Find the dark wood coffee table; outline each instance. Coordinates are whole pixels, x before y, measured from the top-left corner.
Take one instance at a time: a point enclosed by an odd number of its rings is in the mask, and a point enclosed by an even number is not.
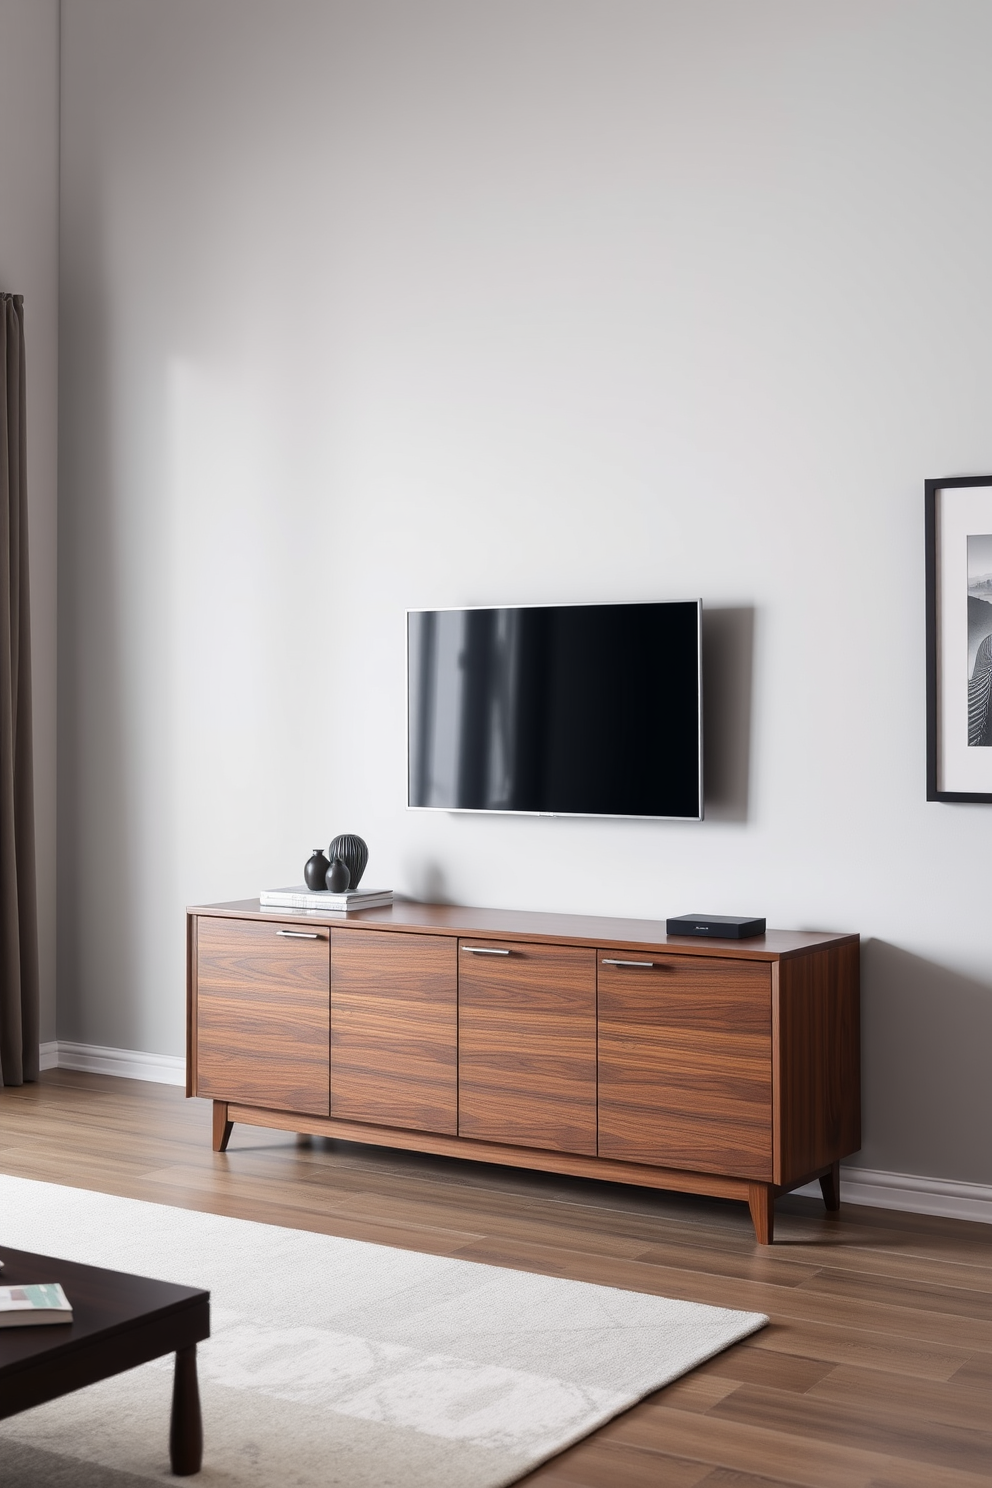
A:
[[[0,1328],[0,1420],[174,1351],[176,1355],[169,1442],[172,1471],[179,1476],[198,1473],[202,1460],[202,1428],[196,1367],[196,1344],[209,1336],[209,1292],[7,1248],[0,1244],[0,1257],[4,1262],[0,1286],[59,1281],[74,1309],[73,1323]]]

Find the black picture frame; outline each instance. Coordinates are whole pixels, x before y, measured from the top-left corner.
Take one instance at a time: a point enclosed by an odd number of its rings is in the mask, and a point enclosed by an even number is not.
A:
[[[942,664],[944,659],[947,604],[942,592],[938,570],[941,530],[945,523],[940,494],[965,488],[988,487],[988,533],[992,533],[992,475],[951,477],[925,480],[926,647],[927,777],[927,801],[954,803],[992,803],[992,748],[988,749],[989,791],[942,788],[942,780],[946,784],[945,754],[941,712],[942,680]]]

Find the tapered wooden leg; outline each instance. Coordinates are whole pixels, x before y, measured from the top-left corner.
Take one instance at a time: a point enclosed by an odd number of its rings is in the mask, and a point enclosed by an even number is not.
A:
[[[234,1124],[228,1118],[228,1102],[214,1100],[213,1105],[213,1137],[212,1144],[214,1152],[224,1152],[227,1147]]]
[[[829,1173],[822,1175],[819,1180],[825,1206],[827,1211],[835,1214],[840,1208],[839,1162],[835,1162]]]
[[[199,1473],[202,1463],[203,1435],[196,1362],[196,1344],[176,1351],[169,1443],[171,1468],[174,1474],[184,1476]]]
[[[758,1244],[772,1244],[774,1235],[774,1189],[772,1185],[762,1183],[750,1182],[749,1187],[749,1207]]]

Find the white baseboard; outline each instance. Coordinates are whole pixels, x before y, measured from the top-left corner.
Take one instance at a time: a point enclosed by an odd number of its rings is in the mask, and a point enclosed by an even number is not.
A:
[[[971,1220],[992,1224],[992,1185],[978,1184],[848,1166],[841,1166],[841,1200],[846,1202],[907,1212]],[[819,1183],[813,1183],[795,1192],[820,1198]]]
[[[60,1068],[182,1086],[186,1083],[185,1058],[59,1040],[40,1045],[40,1069]]]

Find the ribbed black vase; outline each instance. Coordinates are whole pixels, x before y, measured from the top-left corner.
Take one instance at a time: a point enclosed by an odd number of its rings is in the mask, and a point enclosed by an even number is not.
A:
[[[349,886],[352,891],[357,888],[368,861],[368,848],[364,840],[354,834],[344,834],[336,837],[330,844],[326,856],[332,864],[336,857],[341,859],[348,867],[350,874]]]

